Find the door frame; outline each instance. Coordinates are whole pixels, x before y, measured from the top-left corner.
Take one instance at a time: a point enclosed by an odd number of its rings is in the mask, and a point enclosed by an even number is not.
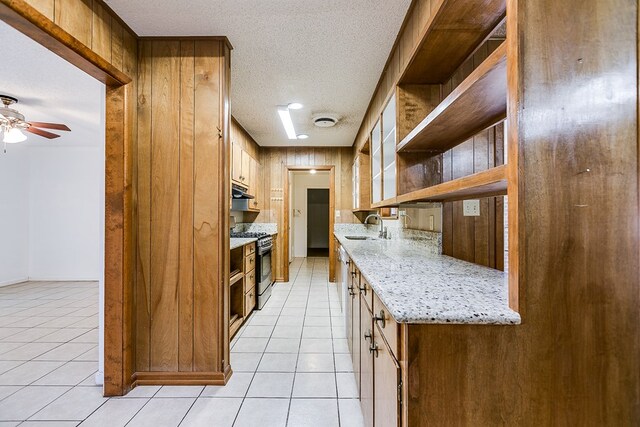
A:
[[[290,249],[289,236],[290,210],[291,208],[289,198],[289,172],[314,170],[319,171],[329,171],[329,189],[330,193],[329,208],[329,280],[334,282],[335,278],[335,260],[333,232],[335,220],[335,166],[331,165],[323,165],[321,166],[285,166],[284,180],[284,224],[283,229],[284,231],[283,240],[286,244],[284,246],[283,262],[285,263],[284,268],[284,281],[289,282],[289,255]]]
[[[96,79],[105,84],[105,209],[104,276],[104,373],[103,392],[105,396],[124,395],[130,388],[133,371],[132,300],[134,267],[133,226],[133,152],[132,145],[134,124],[130,116],[129,97],[136,95],[128,92],[135,77],[126,75],[23,0],[0,0],[0,20],[14,28]]]

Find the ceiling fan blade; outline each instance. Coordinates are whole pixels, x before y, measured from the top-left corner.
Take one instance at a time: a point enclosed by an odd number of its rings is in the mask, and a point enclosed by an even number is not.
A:
[[[50,123],[42,122],[28,122],[30,125],[35,127],[48,129],[52,129],[66,131],[70,131],[70,128],[63,124]]]
[[[54,134],[31,126],[31,127],[24,129],[26,131],[42,137],[50,139],[54,139],[60,137],[60,135]]]

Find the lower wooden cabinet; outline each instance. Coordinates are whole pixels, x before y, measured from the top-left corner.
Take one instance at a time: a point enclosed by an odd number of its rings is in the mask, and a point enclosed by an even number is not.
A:
[[[382,330],[376,325],[374,329],[373,361],[374,379],[374,402],[375,426],[386,427],[399,426],[401,423],[401,414],[400,410],[401,406],[402,386],[400,366],[389,346],[382,337]]]
[[[361,353],[361,329],[360,318],[361,320],[359,293],[358,289],[359,273],[350,262],[351,270],[349,276],[349,281],[348,292],[349,298],[348,307],[348,314],[349,324],[347,330],[348,340],[350,344],[353,367],[355,378],[359,394],[361,389],[360,373],[361,371],[360,365],[361,365],[360,357]]]
[[[361,300],[365,297],[361,295],[360,306],[360,330],[361,334],[360,343],[361,352],[360,363],[360,373],[361,389],[360,398],[365,427],[374,427],[374,384],[375,378],[373,354],[373,322],[372,315],[368,308],[367,304]]]

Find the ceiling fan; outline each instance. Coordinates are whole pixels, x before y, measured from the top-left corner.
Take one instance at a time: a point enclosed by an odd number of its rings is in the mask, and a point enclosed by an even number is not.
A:
[[[70,131],[70,128],[63,124],[40,122],[30,122],[26,121],[24,116],[15,109],[10,108],[11,105],[18,102],[16,98],[6,95],[0,95],[0,99],[4,105],[0,108],[0,130],[3,134],[3,141],[5,144],[10,143],[16,143],[24,141],[28,138],[22,131],[24,131],[49,139],[54,139],[59,137],[59,135],[42,129],[49,129],[61,131]]]

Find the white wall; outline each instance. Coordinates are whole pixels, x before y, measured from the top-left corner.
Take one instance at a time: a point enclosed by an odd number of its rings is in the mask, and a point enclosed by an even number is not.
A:
[[[307,257],[307,189],[312,188],[318,189],[330,187],[328,172],[319,172],[315,174],[311,174],[307,172],[293,172],[292,192],[293,196],[291,205],[292,205],[293,242],[294,257]]]
[[[29,275],[28,266],[29,200],[28,196],[29,190],[29,176],[28,147],[24,146],[11,145],[7,153],[0,152],[0,286],[26,281]]]
[[[29,216],[29,279],[34,280],[101,280],[103,251],[102,239],[104,216],[104,147],[97,141],[97,147],[30,147]]]

